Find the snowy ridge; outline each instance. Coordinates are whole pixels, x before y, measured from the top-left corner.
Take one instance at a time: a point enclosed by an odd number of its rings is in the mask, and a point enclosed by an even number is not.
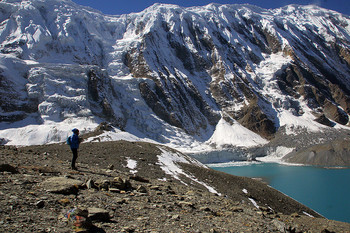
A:
[[[187,152],[218,150],[227,147],[252,147],[266,145],[278,131],[283,130],[285,134],[294,135],[303,130],[310,132],[335,129],[348,129],[350,106],[350,20],[348,16],[314,6],[291,5],[278,9],[268,10],[250,5],[228,5],[212,4],[202,7],[183,8],[175,5],[156,4],[141,12],[118,16],[106,15],[93,9],[79,6],[68,0],[37,0],[27,1],[5,0],[0,3],[0,81],[2,86],[0,112],[0,136],[2,144],[25,145],[61,142],[68,136],[70,128],[77,127],[84,133],[90,132],[103,121],[110,123],[114,129],[99,136],[101,140],[117,140],[121,139],[156,142]]]

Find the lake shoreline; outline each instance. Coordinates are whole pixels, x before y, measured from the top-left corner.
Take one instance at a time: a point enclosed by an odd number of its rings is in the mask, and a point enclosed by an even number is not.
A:
[[[217,164],[206,164],[213,169],[221,171],[233,175],[252,178],[261,182],[265,183],[288,196],[305,205],[329,219],[346,222],[350,222],[350,202],[346,199],[350,194],[350,189],[346,184],[346,180],[350,179],[350,169],[346,167],[325,167],[319,166],[284,163],[279,163],[275,160],[270,162],[261,161],[245,162],[236,162]]]

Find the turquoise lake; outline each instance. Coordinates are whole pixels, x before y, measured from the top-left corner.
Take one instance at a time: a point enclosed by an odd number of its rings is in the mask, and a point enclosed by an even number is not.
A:
[[[240,166],[231,166],[227,167],[214,165],[210,167],[216,170],[235,175],[240,176],[261,178],[265,181],[272,187],[280,191],[316,211],[328,219],[336,220],[350,223],[350,169],[328,169],[310,166],[289,166],[276,163],[252,163],[252,164]]]

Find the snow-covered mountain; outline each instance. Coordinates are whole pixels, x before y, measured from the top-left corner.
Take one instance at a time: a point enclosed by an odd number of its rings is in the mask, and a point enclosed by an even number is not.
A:
[[[107,139],[130,138],[136,140],[150,140],[189,150],[201,150],[228,145],[248,147],[266,143],[275,137],[276,133],[294,134],[302,130],[316,132],[348,127],[350,109],[350,17],[339,13],[314,6],[291,5],[278,9],[268,10],[249,5],[226,5],[212,4],[202,7],[183,8],[175,5],[156,4],[139,13],[113,16],[103,14],[93,9],[80,6],[68,0],[2,0],[0,4],[0,101],[0,137],[5,144],[37,144],[64,141],[71,127],[79,127],[83,133],[91,131],[101,122],[109,122],[115,127],[115,131],[102,135]]]

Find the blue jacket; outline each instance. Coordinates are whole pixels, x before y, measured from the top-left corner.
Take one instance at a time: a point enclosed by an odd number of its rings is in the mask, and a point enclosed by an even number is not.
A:
[[[78,149],[79,147],[80,142],[79,140],[79,136],[77,134],[73,134],[71,137],[70,144],[70,148],[73,149]]]

